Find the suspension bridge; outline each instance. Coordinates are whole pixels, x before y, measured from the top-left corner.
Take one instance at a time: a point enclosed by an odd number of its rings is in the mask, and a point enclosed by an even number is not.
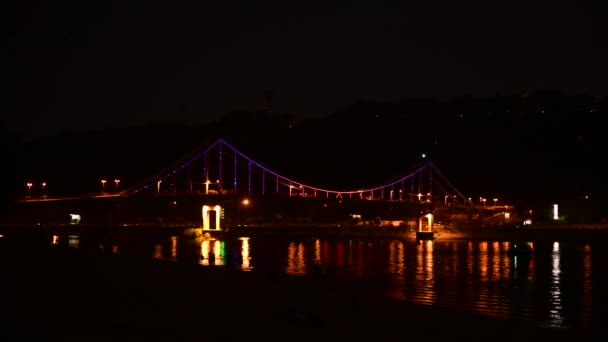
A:
[[[145,195],[188,194],[208,195],[219,194],[274,195],[294,197],[308,197],[317,198],[404,201],[455,206],[474,206],[471,200],[454,187],[431,161],[418,166],[406,174],[387,181],[385,183],[357,189],[327,189],[308,184],[286,176],[268,168],[243,153],[221,138],[205,148],[132,187],[124,189],[115,195],[125,197]]]
[[[269,224],[291,222],[352,222],[356,215],[359,221],[371,222],[381,217],[391,222],[425,221],[427,229],[432,231],[434,215],[440,213],[449,216],[483,212],[493,208],[475,204],[451,183],[432,162],[421,163],[387,181],[366,187],[349,189],[334,189],[316,186],[287,176],[265,166],[239,150],[222,138],[213,143],[200,147],[161,171],[133,185],[111,193],[104,192],[70,197],[29,197],[20,202],[66,202],[65,206],[55,205],[40,209],[35,215],[37,222],[65,222],[68,214],[78,213],[94,224],[127,226],[133,223],[199,227],[214,230],[220,229],[220,222],[233,226],[248,222]]]

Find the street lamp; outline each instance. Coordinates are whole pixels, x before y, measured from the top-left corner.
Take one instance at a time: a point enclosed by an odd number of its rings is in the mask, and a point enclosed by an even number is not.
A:
[[[444,199],[446,208],[447,206],[448,203],[447,202],[448,197],[450,196],[446,195],[445,195]]]
[[[483,198],[482,201],[483,201],[483,205],[485,208],[486,199],[487,198]]]
[[[494,207],[496,208],[497,204],[497,200],[499,199],[495,198],[493,199],[494,203]]]
[[[102,188],[102,193],[105,193],[105,185],[107,181],[104,179],[101,180]]]
[[[28,193],[27,197],[30,198],[31,196],[31,189],[33,185],[33,183],[29,182],[27,182],[26,185],[28,189]]]
[[[45,182],[43,182],[41,183],[42,189],[43,198],[46,198],[46,193],[45,191],[47,183]]]
[[[118,186],[120,182],[120,180],[118,179],[116,179],[114,180],[115,184],[116,191],[118,191]]]

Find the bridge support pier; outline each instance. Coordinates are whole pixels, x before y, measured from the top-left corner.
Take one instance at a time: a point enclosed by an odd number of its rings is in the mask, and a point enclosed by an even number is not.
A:
[[[215,225],[213,230],[221,230],[220,221],[221,211],[222,209],[220,205],[215,205],[214,207],[203,205],[202,208],[202,226],[203,230],[211,230],[210,222],[211,220],[211,212],[215,212]]]
[[[418,218],[418,229],[416,233],[416,240],[432,240],[435,238],[433,228],[433,214],[429,213],[425,215]]]

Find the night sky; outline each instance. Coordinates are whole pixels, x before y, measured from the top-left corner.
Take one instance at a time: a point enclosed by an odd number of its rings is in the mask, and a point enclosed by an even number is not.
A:
[[[3,120],[9,129],[25,139],[61,132],[170,122],[207,123],[232,110],[257,110],[265,107],[267,95],[271,95],[271,110],[303,118],[324,116],[359,99],[390,101],[420,97],[446,99],[466,95],[478,97],[511,94],[524,90],[557,89],[568,94],[584,93],[604,97],[608,94],[606,26],[602,10],[584,1],[547,2],[517,1],[340,1],[336,2],[294,1],[217,1],[136,2],[123,1],[20,1],[16,10],[16,31],[9,41],[14,42],[16,60],[14,92]]]

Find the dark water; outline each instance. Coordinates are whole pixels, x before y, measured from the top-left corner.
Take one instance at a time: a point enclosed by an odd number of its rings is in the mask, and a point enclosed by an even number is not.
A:
[[[606,275],[608,264],[608,242],[581,243],[562,241],[537,241],[532,243],[533,251],[531,256],[510,256],[507,252],[511,245],[510,241],[446,240],[427,241],[376,239],[338,239],[243,237],[225,240],[211,239],[193,239],[174,236],[147,236],[127,234],[103,239],[81,235],[48,235],[48,244],[57,248],[95,249],[119,255],[173,260],[177,262],[199,264],[203,267],[230,267],[246,272],[277,272],[292,275],[315,275],[332,282],[355,283],[360,280],[372,285],[369,290],[396,300],[482,314],[505,319],[514,318],[535,322],[540,326],[573,329],[588,333],[601,328],[608,304]]]

